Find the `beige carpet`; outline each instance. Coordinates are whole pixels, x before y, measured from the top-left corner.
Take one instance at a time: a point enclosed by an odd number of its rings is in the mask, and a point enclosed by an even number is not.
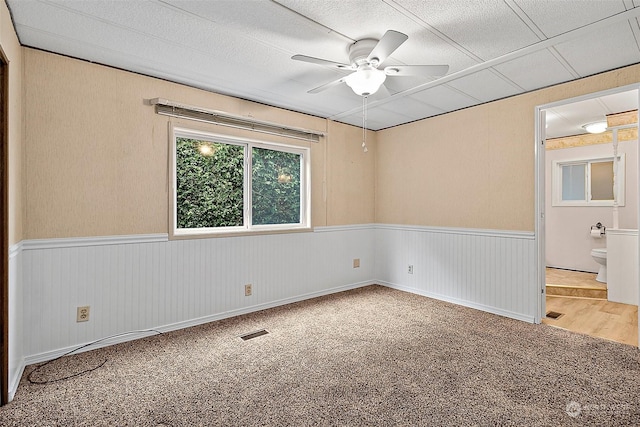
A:
[[[640,425],[640,352],[633,347],[575,334],[543,325],[533,325],[378,286],[372,286],[63,358],[33,374],[34,381],[51,381],[107,362],[96,370],[69,379],[40,385],[27,382],[26,377],[35,367],[28,367],[14,401],[0,410],[0,426],[246,426],[261,425],[320,426],[549,425]],[[244,342],[239,335],[265,328],[270,333]]]

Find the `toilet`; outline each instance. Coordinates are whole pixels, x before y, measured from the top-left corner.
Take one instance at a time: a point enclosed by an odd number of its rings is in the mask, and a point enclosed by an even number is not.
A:
[[[606,269],[607,257],[607,248],[596,248],[591,250],[591,254],[594,260],[600,264],[600,266],[596,280],[602,283],[607,283],[607,273]]]

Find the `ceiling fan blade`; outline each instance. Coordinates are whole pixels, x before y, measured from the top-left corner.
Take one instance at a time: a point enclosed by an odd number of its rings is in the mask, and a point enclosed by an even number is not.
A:
[[[449,70],[449,65],[392,65],[384,68],[385,74],[389,76],[413,76],[436,77],[444,76]]]
[[[374,59],[377,59],[379,64],[383,63],[389,55],[390,55],[402,44],[408,39],[408,36],[402,33],[392,30],[388,30],[379,41],[368,56],[367,60],[370,62]]]
[[[336,68],[343,70],[350,70],[354,68],[351,65],[339,63],[328,60],[298,54],[291,57],[291,59],[299,61],[311,63]]]
[[[337,85],[342,83],[346,80],[345,79],[344,77],[337,80],[329,82],[313,89],[310,90],[306,93],[314,94],[318,93]]]

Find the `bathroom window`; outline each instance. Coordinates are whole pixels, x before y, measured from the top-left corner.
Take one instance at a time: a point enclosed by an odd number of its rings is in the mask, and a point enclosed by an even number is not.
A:
[[[612,206],[614,198],[614,166],[613,157],[608,158],[582,159],[567,161],[553,161],[553,206]],[[624,206],[625,160],[623,153],[618,157],[617,190],[618,206]]]

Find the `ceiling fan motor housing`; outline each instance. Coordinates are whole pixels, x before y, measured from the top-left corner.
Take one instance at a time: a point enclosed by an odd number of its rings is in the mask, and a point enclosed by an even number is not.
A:
[[[379,60],[376,58],[372,58],[372,60],[368,62],[368,57],[379,41],[375,39],[362,39],[352,44],[349,48],[349,57],[350,63],[359,66],[365,64],[375,67],[379,66]]]

